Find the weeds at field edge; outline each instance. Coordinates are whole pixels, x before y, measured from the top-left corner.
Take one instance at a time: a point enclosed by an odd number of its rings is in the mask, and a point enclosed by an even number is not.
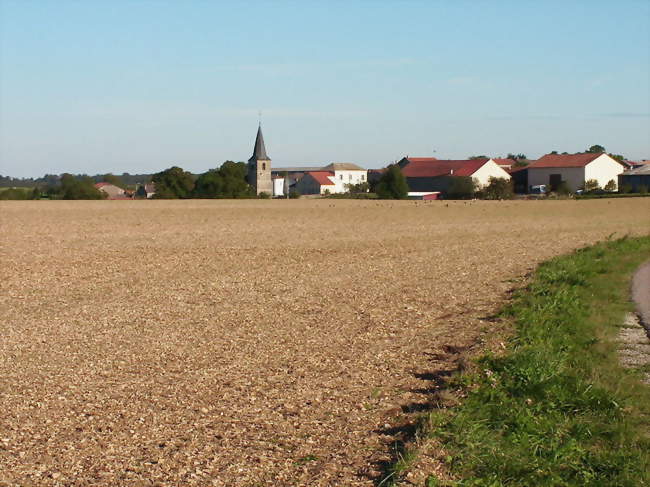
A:
[[[463,373],[453,379],[454,386],[463,388],[467,397],[458,408],[428,412],[421,433],[440,443],[446,454],[446,466],[454,481],[444,481],[430,474],[426,486],[638,486],[650,484],[650,438],[647,433],[650,423],[650,389],[640,383],[638,374],[623,369],[618,362],[614,338],[626,312],[630,309],[629,282],[632,272],[650,256],[650,237],[604,242],[546,262],[539,267],[530,285],[515,296],[502,315],[513,321],[516,331],[504,355],[485,354],[477,359],[477,372]],[[418,452],[405,450],[379,485],[397,485]]]

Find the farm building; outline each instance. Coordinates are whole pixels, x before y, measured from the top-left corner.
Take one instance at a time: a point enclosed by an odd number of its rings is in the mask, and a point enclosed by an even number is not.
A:
[[[331,163],[323,167],[310,167],[278,168],[273,171],[274,176],[279,177],[284,177],[285,173],[289,181],[290,187],[294,188],[302,194],[322,194],[326,190],[332,193],[343,193],[347,191],[350,184],[358,184],[367,182],[368,171],[353,163]],[[305,182],[300,183],[308,174],[312,174]],[[321,190],[320,186],[324,186]]]
[[[119,187],[109,183],[105,182],[95,183],[94,187],[107,195],[107,199],[130,199],[130,197],[126,194],[125,190]]]
[[[516,193],[520,194],[524,194],[528,192],[529,185],[528,184],[528,166],[521,166],[519,167],[513,167],[508,170],[509,173],[513,182],[513,188]]]
[[[650,164],[646,164],[631,170],[626,171],[620,174],[618,181],[619,187],[628,186],[630,187],[632,192],[640,192],[641,190],[650,191]]]
[[[464,160],[441,160],[433,158],[407,158],[402,159],[398,164],[401,168],[409,187],[409,195],[416,196],[424,193],[447,192],[455,177],[471,177],[480,186],[488,185],[490,177],[510,179],[510,175],[491,159],[487,158]]]
[[[336,185],[334,181],[335,177],[335,173],[330,171],[311,171],[305,173],[301,179],[296,183],[295,188],[299,193],[307,195],[312,194],[319,194],[332,193],[336,192]]]
[[[334,176],[335,188],[333,193],[343,193],[347,191],[347,186],[353,184],[354,185],[367,182],[367,170],[353,163],[332,163],[322,168],[323,171],[333,172]]]
[[[583,153],[579,154],[548,154],[528,166],[528,186],[547,185],[551,191],[556,189],[562,182],[566,183],[570,191],[575,191],[584,187],[585,182],[589,180],[596,180],[601,188],[613,180],[616,185],[619,176],[625,169],[624,165],[604,153]]]

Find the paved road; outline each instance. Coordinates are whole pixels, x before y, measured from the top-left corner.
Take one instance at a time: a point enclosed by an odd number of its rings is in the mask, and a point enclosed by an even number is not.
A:
[[[637,270],[634,276],[632,284],[632,296],[636,304],[637,310],[641,318],[642,323],[648,332],[650,333],[650,261],[648,261]]]

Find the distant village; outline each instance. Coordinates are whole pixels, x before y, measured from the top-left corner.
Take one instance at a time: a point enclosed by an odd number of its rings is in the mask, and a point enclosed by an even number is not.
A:
[[[549,195],[612,194],[647,194],[650,187],[650,160],[630,161],[620,156],[608,154],[603,146],[593,146],[582,153],[573,154],[552,152],[536,160],[529,160],[522,154],[499,158],[477,156],[462,160],[446,160],[433,157],[405,157],[381,168],[365,169],[352,162],[333,162],[320,166],[298,167],[274,167],[267,153],[261,126],[259,125],[251,157],[247,163],[226,162],[221,168],[196,177],[176,166],[153,176],[150,181],[141,181],[134,185],[119,184],[118,177],[106,177],[104,181],[92,182],[102,198],[116,200],[185,197],[256,197],[269,198],[345,196],[360,197],[366,196],[428,200],[475,197],[489,195],[499,198],[517,195],[533,195],[540,198]],[[44,195],[34,187],[33,196]]]

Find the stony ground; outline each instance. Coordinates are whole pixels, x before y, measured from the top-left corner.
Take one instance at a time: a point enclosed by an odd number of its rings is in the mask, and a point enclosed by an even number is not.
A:
[[[646,234],[650,231],[650,198],[646,199],[540,202],[371,202],[322,200],[272,201],[1,202],[0,365],[0,485],[157,486],[373,486],[382,460],[389,458],[388,443],[407,414],[426,401],[436,376],[449,369],[459,353],[493,325],[490,319],[515,282],[542,260],[613,235]]]

